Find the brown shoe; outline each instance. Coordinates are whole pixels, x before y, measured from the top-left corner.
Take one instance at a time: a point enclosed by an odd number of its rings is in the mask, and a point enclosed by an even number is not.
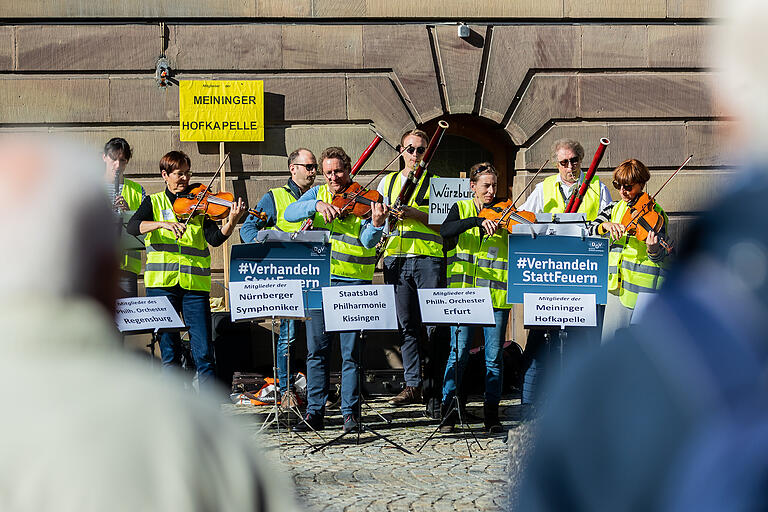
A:
[[[389,404],[396,407],[412,404],[421,404],[422,400],[421,395],[421,389],[418,387],[406,386],[398,395],[389,400]]]

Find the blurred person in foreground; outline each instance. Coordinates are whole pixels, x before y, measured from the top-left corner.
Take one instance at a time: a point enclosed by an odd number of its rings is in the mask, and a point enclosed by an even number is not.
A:
[[[163,378],[122,351],[113,318],[117,294],[118,256],[113,219],[104,191],[102,166],[97,156],[51,137],[0,136],[0,177],[6,185],[1,192],[2,232],[24,255],[0,266],[3,285],[0,296],[3,356],[0,360],[0,401],[3,405],[0,474],[0,508],[5,512],[26,510],[93,511],[138,511],[293,510],[295,506],[282,476],[272,474],[276,467],[250,448],[255,441],[220,412],[216,402],[204,392],[199,398],[183,392],[181,385],[168,385],[172,375]],[[34,190],[36,204],[58,206],[56,216],[44,207],[29,207],[29,199],[18,190]],[[18,222],[19,212],[24,212],[24,222]]]
[[[768,192],[768,95],[764,94],[768,73],[768,57],[762,52],[764,27],[768,24],[768,4],[762,0],[728,1],[722,14],[727,23],[716,32],[717,98],[739,119],[735,127],[748,163],[729,192],[696,222],[664,287],[642,317],[642,323],[617,332],[614,340],[565,376],[553,393],[550,406],[537,425],[537,438],[521,493],[520,510],[637,510],[759,510],[766,506],[765,478],[768,473],[767,457],[736,457],[768,446],[767,409],[768,369],[768,231],[762,211]]]

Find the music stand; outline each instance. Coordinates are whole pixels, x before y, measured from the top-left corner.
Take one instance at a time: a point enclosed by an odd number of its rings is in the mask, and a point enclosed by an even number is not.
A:
[[[359,325],[369,325],[374,329],[354,329],[360,333],[357,351],[357,360],[355,364],[357,372],[358,399],[357,410],[357,425],[353,430],[343,432],[333,439],[314,447],[309,453],[315,453],[338,442],[352,432],[356,432],[356,444],[360,444],[360,435],[364,432],[370,433],[394,447],[408,454],[413,455],[410,451],[370,427],[363,422],[362,411],[362,406],[365,400],[362,392],[362,348],[367,330],[397,330],[397,319],[394,310],[394,287],[390,285],[361,285],[357,286],[340,286],[323,288],[323,304],[328,307],[323,309],[326,332],[333,331],[352,331],[346,327],[356,324],[324,314],[331,309],[331,300],[343,303],[346,301],[338,295],[339,290],[350,292],[361,291],[375,293],[374,295],[366,295],[362,297],[378,297],[374,300],[380,301],[386,306],[384,310],[375,310],[376,320],[359,323]],[[355,309],[355,315],[360,316],[366,316],[372,310]],[[351,303],[356,297],[346,299],[347,303]],[[354,303],[361,304],[356,299]],[[382,419],[382,415],[376,412]]]
[[[466,431],[468,430],[477,446],[483,450],[473,430],[464,419],[461,410],[459,396],[461,385],[459,374],[459,364],[458,334],[461,326],[476,325],[494,325],[495,321],[489,288],[450,288],[446,289],[421,289],[417,290],[422,318],[422,324],[448,324],[456,326],[454,341],[452,349],[455,357],[454,370],[455,390],[449,408],[439,424],[432,433],[416,451],[420,452],[452,415],[456,411],[469,454],[472,458],[471,447]],[[457,321],[445,321],[450,318]]]

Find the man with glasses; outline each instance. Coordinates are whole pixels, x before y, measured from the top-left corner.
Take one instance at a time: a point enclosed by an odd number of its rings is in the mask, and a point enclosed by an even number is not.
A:
[[[394,284],[398,319],[400,324],[401,349],[406,387],[390,401],[391,406],[399,406],[422,402],[422,382],[421,367],[423,355],[424,371],[423,387],[428,417],[440,418],[442,363],[437,360],[440,354],[435,326],[426,327],[426,342],[420,347],[419,341],[423,333],[417,290],[421,288],[444,288],[446,272],[444,267],[442,238],[439,234],[440,227],[428,225],[429,191],[430,174],[426,171],[420,179],[415,192],[406,206],[402,207],[402,218],[384,246],[384,283]],[[395,202],[408,176],[419,164],[429,143],[429,136],[423,130],[412,130],[402,134],[400,148],[407,148],[404,154],[405,166],[401,171],[391,173],[379,183],[378,189],[388,206]]]
[[[577,141],[570,139],[558,139],[553,145],[552,156],[557,164],[558,173],[548,177],[538,184],[520,209],[537,213],[563,213],[572,195],[577,192],[583,183],[585,174],[580,168],[585,155],[584,147]],[[524,377],[522,403],[531,404],[535,402],[540,382],[544,377],[548,347],[546,342],[547,332],[552,340],[558,335],[558,329],[530,329],[524,353],[524,362],[528,367]],[[610,205],[612,201],[609,189],[595,175],[590,182],[579,208],[578,212],[585,213],[587,222],[593,221],[603,209]],[[572,330],[575,337],[582,333]],[[599,329],[593,334],[599,339]]]
[[[240,230],[240,236],[243,242],[248,243],[255,242],[259,231],[263,229],[269,229],[287,232],[296,232],[300,227],[302,222],[289,222],[285,220],[284,213],[286,208],[301,197],[313,185],[318,169],[315,156],[308,148],[297,148],[288,157],[288,165],[291,176],[285,185],[269,190],[260,200],[255,209],[266,214],[266,221],[254,215],[249,215]],[[296,340],[296,321],[283,319],[280,324],[280,331],[277,347],[277,364],[278,388],[282,393],[281,404],[283,408],[287,408],[298,405],[296,398],[291,391],[290,376],[287,371],[287,359],[288,347]]]
[[[288,221],[299,222],[310,217],[313,222],[313,229],[329,231],[331,240],[331,286],[371,285],[376,261],[375,247],[381,238],[388,210],[382,203],[372,203],[370,218],[364,220],[340,209],[332,204],[334,196],[343,192],[351,185],[351,159],[341,147],[328,147],[320,155],[321,169],[327,184],[313,187],[298,200],[286,208],[285,216]],[[359,426],[360,391],[358,385],[360,331],[326,332],[322,310],[311,310],[307,324],[307,405],[305,421],[293,427],[295,432],[305,432],[311,429],[322,431],[329,389],[329,361],[332,341],[338,337],[342,358],[341,395],[341,409],[344,421],[343,430],[348,433]]]

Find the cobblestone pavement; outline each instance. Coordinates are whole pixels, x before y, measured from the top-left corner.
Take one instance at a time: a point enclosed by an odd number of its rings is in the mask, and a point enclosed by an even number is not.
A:
[[[273,425],[257,438],[270,457],[277,457],[292,474],[298,498],[308,510],[319,511],[501,510],[507,508],[508,469],[509,453],[506,434],[488,435],[482,432],[482,422],[473,424],[480,447],[470,437],[472,456],[468,455],[466,439],[458,429],[450,434],[438,434],[418,453],[418,448],[437,427],[437,422],[423,416],[423,406],[392,408],[383,397],[369,401],[371,406],[393,422],[386,424],[369,409],[364,418],[365,424],[413,453],[406,454],[371,433],[363,433],[357,445],[357,435],[349,434],[339,442],[315,453],[309,453],[313,448],[281,426],[279,435]],[[261,407],[226,405],[226,411],[243,419],[248,429],[257,433],[269,409]],[[519,400],[506,400],[501,403],[500,415],[506,429],[516,429],[519,425]],[[329,411],[322,437],[329,440],[341,433],[341,416],[338,409]],[[482,402],[469,402],[468,410],[482,416]],[[315,434],[304,437],[316,445],[320,440]]]

